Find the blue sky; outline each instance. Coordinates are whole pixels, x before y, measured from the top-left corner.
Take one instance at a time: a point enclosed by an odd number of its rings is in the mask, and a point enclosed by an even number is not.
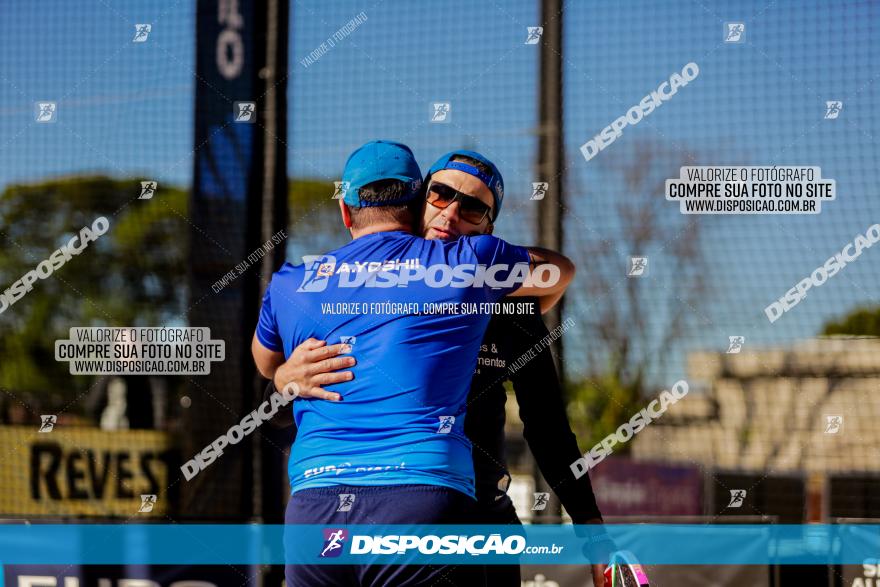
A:
[[[721,348],[729,334],[744,334],[758,345],[812,336],[825,320],[859,304],[878,303],[880,251],[869,251],[776,323],[770,326],[762,309],[880,218],[876,119],[879,9],[867,1],[846,3],[686,0],[665,2],[567,2],[564,55],[568,241],[572,249],[602,238],[621,239],[616,205],[633,196],[620,168],[641,143],[657,144],[667,154],[645,170],[658,180],[678,175],[676,160],[691,152],[702,165],[815,165],[837,182],[838,197],[817,216],[708,216],[700,219],[711,287],[699,312],[705,318],[698,334],[684,341],[682,348]],[[441,5],[385,0],[370,2],[309,0],[292,2],[288,163],[292,176],[337,179],[348,152],[370,138],[391,138],[409,143],[424,167],[448,149],[464,146],[480,150],[497,162],[505,175],[507,198],[497,234],[512,240],[530,242],[536,203],[529,200],[537,143],[538,47],[525,44],[527,26],[539,24],[537,3],[449,1]],[[140,174],[187,186],[191,182],[194,72],[194,2],[87,0],[76,4],[51,0],[0,4],[0,186],[57,175],[99,172],[122,176]],[[699,77],[588,163],[577,148],[690,61],[699,63]],[[368,20],[306,69],[299,61],[361,11]],[[651,288],[675,292],[676,276],[667,273],[662,245],[647,253],[652,260]],[[33,122],[33,101],[59,100],[59,124],[40,125]],[[741,44],[722,43],[724,22],[745,21],[747,39]],[[429,103],[448,100],[452,105],[450,124],[429,123]],[[845,103],[839,120],[823,120],[824,101],[835,99]],[[132,44],[135,22],[153,23],[149,43]],[[661,220],[675,226],[681,219],[675,204],[669,202]],[[582,296],[571,310],[589,312],[591,301]],[[590,259],[576,259],[588,276]]]

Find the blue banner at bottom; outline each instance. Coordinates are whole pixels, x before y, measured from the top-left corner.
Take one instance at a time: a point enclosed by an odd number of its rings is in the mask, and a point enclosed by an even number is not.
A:
[[[0,587],[5,584],[11,587],[193,587],[208,587],[257,585],[259,570],[257,566],[231,565],[167,566],[159,565],[95,565],[87,566],[65,565],[6,565],[0,568]]]
[[[550,525],[438,526],[203,525],[199,524],[154,525],[82,525],[31,524],[0,526],[0,564],[138,565],[289,564],[533,564],[568,565],[607,561],[611,551],[624,550],[634,553],[643,564],[690,565],[862,564],[880,556],[880,525],[734,525],[631,524],[596,526]]]

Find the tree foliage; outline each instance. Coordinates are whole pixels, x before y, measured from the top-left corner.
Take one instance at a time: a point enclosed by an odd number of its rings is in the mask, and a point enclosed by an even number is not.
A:
[[[9,185],[0,195],[0,292],[5,290],[97,218],[104,215],[110,222],[109,231],[45,279],[36,281],[31,290],[0,314],[0,387],[17,392],[44,394],[56,390],[85,389],[92,378],[70,375],[67,363],[55,361],[54,341],[68,338],[71,326],[162,326],[186,324],[189,237],[193,222],[188,215],[189,191],[160,183],[152,199],[139,200],[141,178],[114,178],[97,175],[58,178],[36,183]],[[325,181],[301,180],[289,182],[288,203],[304,234],[325,228],[338,230],[338,212],[332,198],[333,184]]]
[[[569,365],[581,365],[583,370],[568,387],[569,417],[584,449],[588,449],[643,408],[648,395],[671,382],[664,380],[676,348],[700,322],[706,323],[699,309],[707,289],[705,277],[707,273],[701,240],[701,224],[692,217],[682,217],[677,208],[657,195],[663,193],[668,170],[695,164],[693,156],[652,141],[635,142],[631,151],[620,151],[604,171],[613,180],[608,183],[621,193],[593,194],[588,208],[581,213],[594,215],[580,221],[570,238],[572,245],[567,251],[576,264],[583,265],[567,295],[566,305],[582,325],[583,337],[565,347],[567,356],[577,353],[577,361],[568,360]],[[628,278],[626,271],[630,256],[648,257],[647,275]],[[666,271],[651,272],[657,265]],[[616,450],[628,451],[628,444]]]
[[[880,337],[880,306],[873,308],[859,308],[851,312],[837,321],[830,321],[825,324],[822,333],[825,335],[846,335],[869,336]]]
[[[6,289],[101,216],[108,218],[110,230],[46,278],[37,280],[31,290],[0,314],[0,386],[18,391],[39,392],[73,384],[67,364],[54,359],[54,340],[67,338],[71,326],[144,326],[184,320],[187,227],[187,191],[162,185],[151,200],[139,200],[141,178],[117,179],[104,176],[58,178],[38,183],[9,185],[0,196],[0,288]]]

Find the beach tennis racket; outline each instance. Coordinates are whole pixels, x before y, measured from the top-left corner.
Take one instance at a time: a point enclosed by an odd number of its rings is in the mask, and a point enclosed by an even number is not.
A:
[[[605,587],[649,587],[649,582],[647,576],[642,566],[631,552],[625,551],[617,551],[612,554],[610,562],[605,572]]]

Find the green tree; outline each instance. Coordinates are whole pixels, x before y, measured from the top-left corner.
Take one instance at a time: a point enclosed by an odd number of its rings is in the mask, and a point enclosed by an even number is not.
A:
[[[8,186],[0,195],[0,289],[1,293],[101,215],[110,221],[110,230],[44,280],[35,281],[33,289],[0,314],[0,389],[39,394],[88,388],[93,378],[69,375],[69,364],[55,361],[54,340],[67,338],[71,326],[145,326],[182,324],[186,323],[188,240],[191,222],[188,218],[189,193],[186,189],[161,184],[152,199],[139,200],[141,178],[112,178],[104,176],[76,176]],[[305,226],[303,242],[321,232],[340,234],[332,182],[298,179],[289,183],[288,200],[297,225]]]
[[[657,194],[663,194],[668,170],[696,164],[694,156],[653,141],[642,141],[604,161],[620,192],[594,195],[596,215],[603,214],[601,223],[580,221],[571,232],[571,246],[566,252],[581,266],[566,298],[566,307],[581,325],[583,336],[566,346],[567,364],[579,366],[581,373],[569,373],[572,382],[567,386],[570,421],[583,450],[589,449],[647,405],[647,401],[659,388],[672,383],[661,379],[669,374],[673,354],[700,322],[707,323],[699,309],[707,291],[707,269],[701,243],[701,224],[692,217],[686,217]],[[628,277],[625,272],[631,255],[646,256],[649,260],[646,277]],[[615,452],[627,452],[632,444],[615,447]],[[665,271],[652,273],[652,267],[665,267]]]
[[[822,333],[825,335],[847,335],[870,336],[880,337],[880,307],[873,308],[859,308],[852,311],[837,321],[831,320],[824,325]]]
[[[567,386],[569,418],[582,450],[587,451],[602,439],[615,431],[622,424],[626,422],[644,406],[643,394],[643,385],[639,380],[625,384],[613,372],[603,376],[581,379],[572,383]],[[625,451],[626,447],[618,447]]]
[[[289,181],[288,198],[290,218],[288,250],[290,261],[298,262],[302,255],[319,253],[337,248],[350,240],[350,236],[341,223],[337,200],[332,199],[334,192],[333,182],[311,179],[302,179]]]
[[[45,279],[35,281],[33,289],[0,314],[0,387],[17,391],[38,393],[62,389],[82,389],[91,379],[69,375],[67,363],[54,360],[54,341],[67,338],[70,326],[145,326],[185,320],[186,245],[188,194],[183,189],[161,185],[152,199],[138,200],[141,178],[117,179],[101,176],[60,178],[32,184],[9,185],[0,196],[0,289],[5,290],[101,215],[109,219],[110,230]]]

